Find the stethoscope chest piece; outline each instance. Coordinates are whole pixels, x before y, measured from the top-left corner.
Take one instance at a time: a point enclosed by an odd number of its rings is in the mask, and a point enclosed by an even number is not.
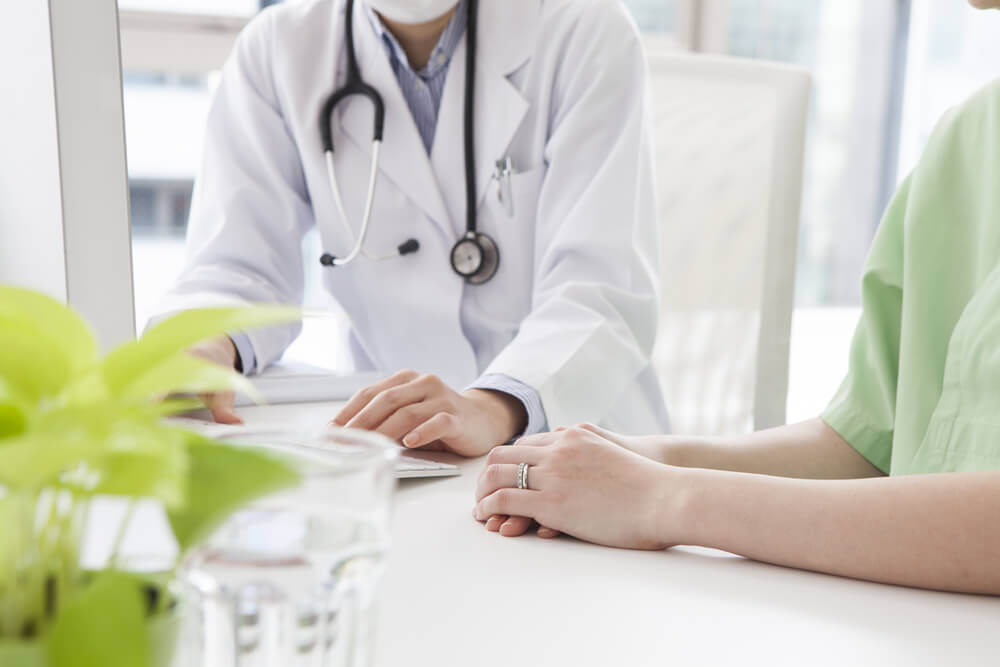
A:
[[[451,252],[451,262],[453,270],[470,284],[477,285],[487,282],[496,274],[499,266],[499,250],[494,240],[489,236],[480,232],[469,232],[454,245]]]

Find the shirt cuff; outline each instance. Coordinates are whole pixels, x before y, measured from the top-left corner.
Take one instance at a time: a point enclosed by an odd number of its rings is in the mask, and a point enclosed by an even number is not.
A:
[[[547,418],[538,392],[529,386],[511,377],[501,374],[486,374],[466,389],[479,389],[497,391],[507,394],[519,400],[524,407],[528,418],[526,427],[523,433],[514,437],[519,437],[537,434],[548,430]]]
[[[235,347],[242,369],[243,375],[250,375],[256,371],[256,356],[248,335],[244,333],[234,333],[229,335]]]

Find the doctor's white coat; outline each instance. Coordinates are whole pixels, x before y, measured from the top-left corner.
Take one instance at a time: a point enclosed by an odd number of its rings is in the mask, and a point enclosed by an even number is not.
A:
[[[466,286],[450,267],[449,250],[464,231],[465,193],[462,118],[465,64],[464,37],[449,66],[432,153],[426,152],[382,47],[357,1],[354,31],[362,76],[386,99],[386,126],[372,225],[366,248],[383,254],[411,236],[421,243],[417,253],[385,262],[365,259],[324,272],[325,286],[349,316],[356,368],[392,371],[407,368],[436,374],[458,390],[485,373],[502,373],[533,387],[541,397],[550,427],[590,420],[627,433],[666,431],[666,411],[650,361],[657,325],[657,242],[646,67],[640,37],[620,2],[609,0],[481,0],[476,105],[476,155],[480,229],[496,239],[502,257],[497,275],[483,286]],[[192,202],[186,266],[162,305],[163,312],[220,303],[300,303],[303,291],[302,236],[316,224],[325,251],[343,255],[353,244],[338,218],[324,165],[318,116],[328,94],[344,80],[343,0],[306,0],[266,10],[244,30],[224,70],[208,121],[204,159]],[[357,230],[366,193],[373,121],[370,103],[352,97],[332,119],[337,172],[351,224]],[[297,334],[298,325],[248,332],[260,368],[277,359]],[[513,158],[513,215],[498,198],[494,163],[505,155]],[[475,349],[462,329],[461,308],[477,308],[484,326]]]

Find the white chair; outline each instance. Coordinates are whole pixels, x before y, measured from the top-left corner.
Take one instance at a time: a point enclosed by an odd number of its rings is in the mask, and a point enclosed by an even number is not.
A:
[[[721,434],[745,432],[784,424],[788,384],[788,361],[805,135],[811,79],[806,71],[783,65],[723,57],[651,53],[650,64],[661,236],[661,322],[654,358],[676,433]]]

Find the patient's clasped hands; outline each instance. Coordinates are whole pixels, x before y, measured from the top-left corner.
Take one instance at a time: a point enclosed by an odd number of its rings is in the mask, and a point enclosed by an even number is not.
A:
[[[640,549],[664,549],[680,542],[683,470],[659,463],[626,448],[609,438],[620,438],[595,426],[585,425],[524,438],[512,446],[497,447],[490,452],[478,481],[474,517],[492,529],[510,537],[526,531],[534,520],[538,523],[540,537],[550,537],[562,532],[584,540],[610,546]],[[517,489],[518,465],[528,464],[528,489]],[[637,439],[630,444],[652,448],[655,442]]]

